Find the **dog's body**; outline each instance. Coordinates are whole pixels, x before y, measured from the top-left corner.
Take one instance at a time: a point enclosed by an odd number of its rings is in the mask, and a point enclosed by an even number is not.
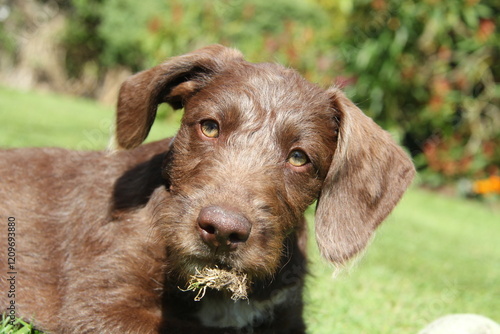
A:
[[[219,46],[212,46],[172,60],[132,77],[121,88],[117,118],[117,139],[119,146],[129,149],[112,152],[78,152],[59,149],[19,149],[0,152],[0,214],[3,222],[15,221],[15,285],[16,314],[53,333],[247,333],[305,333],[302,317],[302,286],[306,268],[304,210],[315,200],[319,198],[316,216],[317,241],[323,255],[332,262],[343,263],[363,249],[377,225],[389,214],[412,179],[414,170],[410,160],[390,138],[335,88],[326,91],[305,81],[295,72],[273,64],[246,63],[238,52]],[[217,268],[249,277],[248,300],[232,301],[229,291],[209,289],[200,301],[193,301],[195,293],[184,291],[190,278],[204,268]],[[154,119],[157,105],[163,102],[186,109],[181,127],[174,139],[138,146],[145,138]],[[7,238],[0,238],[0,247],[7,250]],[[0,289],[7,292],[9,285],[2,279]],[[1,296],[1,306],[5,309],[10,301]],[[2,274],[10,271],[2,263]]]

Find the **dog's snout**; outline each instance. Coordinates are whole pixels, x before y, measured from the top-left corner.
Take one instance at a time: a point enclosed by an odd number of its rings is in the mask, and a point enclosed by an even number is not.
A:
[[[242,214],[227,208],[216,206],[209,206],[211,207],[206,207],[201,210],[198,217],[198,226],[201,237],[204,242],[211,247],[223,250],[235,250],[239,244],[246,242],[250,235],[251,228],[251,224],[247,218]]]

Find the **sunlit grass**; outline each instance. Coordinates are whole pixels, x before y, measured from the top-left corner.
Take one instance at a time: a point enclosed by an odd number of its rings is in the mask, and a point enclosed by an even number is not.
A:
[[[374,240],[362,258],[351,268],[343,272],[335,279],[330,278],[334,268],[328,266],[320,259],[314,243],[310,244],[311,270],[312,274],[308,281],[306,314],[312,333],[385,333],[415,333],[431,321],[443,315],[451,313],[478,313],[499,321],[500,296],[500,249],[498,245],[500,238],[500,213],[482,204],[455,198],[450,198],[418,189],[411,189],[379,230]]]
[[[82,150],[105,149],[108,145],[114,124],[115,111],[113,107],[104,106],[87,99],[36,92],[23,92],[10,89],[0,86],[0,147],[55,146]],[[153,125],[148,141],[157,140],[171,136],[175,133],[177,125],[165,121],[165,114],[168,108],[161,108],[159,112],[163,117]],[[168,120],[178,119],[181,113],[177,112],[168,114]]]

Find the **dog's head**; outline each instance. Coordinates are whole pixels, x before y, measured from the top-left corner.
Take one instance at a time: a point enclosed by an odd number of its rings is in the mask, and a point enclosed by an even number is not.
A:
[[[173,58],[160,65],[131,77],[122,85],[118,103],[116,139],[120,147],[130,149],[140,145],[147,135],[154,120],[158,104],[166,102],[176,108],[185,108],[182,124],[169,149],[162,173],[169,183],[169,202],[159,206],[155,217],[167,241],[167,251],[174,256],[174,265],[182,272],[190,274],[197,268],[216,266],[242,271],[253,277],[262,277],[274,274],[287,248],[286,244],[302,226],[303,213],[310,204],[318,200],[316,215],[316,240],[323,256],[334,263],[344,263],[365,247],[375,229],[394,207],[412,180],[414,169],[409,158],[387,133],[366,116],[336,88],[325,90],[308,82],[294,71],[275,64],[255,64],[244,61],[239,52],[219,45],[213,45],[182,56]]]

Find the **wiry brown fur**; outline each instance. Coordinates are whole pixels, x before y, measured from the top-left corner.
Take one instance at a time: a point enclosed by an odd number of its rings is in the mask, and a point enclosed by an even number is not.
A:
[[[304,248],[305,230],[303,212],[317,198],[316,237],[322,254],[332,262],[343,263],[363,249],[375,229],[396,204],[413,177],[414,171],[411,161],[383,130],[370,120],[337,89],[324,90],[306,81],[294,71],[274,64],[254,64],[246,62],[238,51],[214,45],[179,57],[131,77],[122,85],[117,112],[117,142],[120,147],[130,149],[114,152],[78,152],[59,149],[19,149],[0,152],[0,213],[2,222],[13,216],[17,222],[17,278],[16,304],[18,315],[53,333],[304,333],[301,296],[306,264]],[[193,301],[193,294],[179,290],[198,269],[215,266],[244,272],[253,281],[248,301],[233,302],[226,293],[211,291],[199,302]],[[235,212],[252,224],[248,238],[231,251],[211,248],[200,236],[199,216],[202,209],[214,206]],[[175,138],[139,146],[147,135],[155,117],[157,105],[163,102],[185,110],[182,124]],[[299,148],[307,153],[311,163],[296,168],[287,162],[289,151]],[[199,131],[202,120],[216,120],[221,130],[218,138],[207,138]],[[0,238],[0,247],[6,250],[6,238]],[[6,291],[6,280],[1,280],[0,291]],[[8,304],[3,294],[0,305],[4,308]],[[7,271],[3,261],[1,271]]]

